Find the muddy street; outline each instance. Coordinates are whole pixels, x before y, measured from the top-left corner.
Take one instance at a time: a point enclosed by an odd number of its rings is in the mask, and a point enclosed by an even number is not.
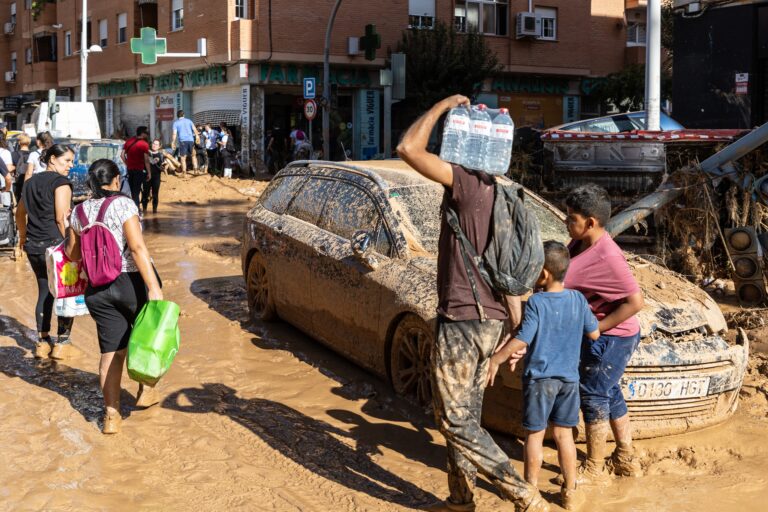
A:
[[[33,359],[35,286],[28,263],[0,259],[0,455],[0,510],[179,510],[370,511],[413,510],[446,495],[445,444],[426,411],[395,395],[386,384],[284,323],[250,324],[239,256],[239,239],[243,217],[267,183],[230,181],[199,177],[183,180],[167,176],[158,214],[143,221],[149,249],[164,284],[165,297],[181,305],[181,349],[170,371],[160,383],[161,404],[145,410],[135,407],[137,384],[123,376],[123,431],[117,436],[103,436],[100,431],[102,401],[98,385],[98,348],[93,320],[78,316],[71,336],[79,354],[63,363]],[[637,442],[646,477],[613,481],[609,487],[588,491],[588,510],[623,511],[683,511],[762,510],[768,493],[768,445],[764,442],[768,420],[768,355],[754,355],[739,411],[728,423],[693,434]],[[545,499],[556,504],[559,487],[553,482],[558,459],[552,446],[547,446],[541,482]],[[513,506],[500,500],[491,486],[479,478],[478,511],[513,510]],[[516,438],[497,436],[502,447],[513,456],[517,470],[522,471],[522,445]],[[765,341],[755,338],[753,348],[766,351]]]

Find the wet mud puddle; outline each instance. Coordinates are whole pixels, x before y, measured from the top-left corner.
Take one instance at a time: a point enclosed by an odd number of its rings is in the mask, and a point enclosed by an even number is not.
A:
[[[62,363],[32,359],[35,290],[29,265],[0,259],[0,417],[0,454],[0,511],[33,510],[186,510],[369,511],[414,510],[446,494],[445,446],[425,412],[392,394],[388,386],[285,324],[249,325],[239,261],[239,238],[244,214],[253,202],[238,192],[224,192],[210,203],[161,204],[161,211],[144,222],[149,248],[164,282],[166,297],[181,304],[182,347],[172,369],[161,383],[162,404],[145,410],[135,407],[136,384],[123,376],[123,433],[109,437],[100,434],[101,401],[97,372],[98,349],[93,321],[82,317],[75,320],[73,339],[81,354]],[[728,424],[699,433],[637,443],[648,477],[614,482],[610,487],[589,492],[588,510],[624,511],[697,510],[761,510],[768,493],[768,451],[764,439],[768,404],[749,402]],[[556,455],[551,447],[546,450],[542,489],[549,501],[557,504],[555,477]],[[477,510],[514,510],[479,479]],[[500,443],[515,458],[515,466],[522,471],[520,442],[499,436]],[[184,184],[174,182],[172,193],[184,198]]]

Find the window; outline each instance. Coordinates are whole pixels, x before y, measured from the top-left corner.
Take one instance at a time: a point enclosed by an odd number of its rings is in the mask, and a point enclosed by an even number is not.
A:
[[[35,36],[33,40],[33,62],[57,62],[57,40],[56,35],[42,33],[44,34]]]
[[[67,56],[71,56],[72,54],[72,36],[71,31],[66,31],[64,37],[64,55]]]
[[[430,29],[434,28],[435,18],[435,0],[409,0],[409,28],[422,29]]]
[[[127,13],[119,13],[118,16],[118,25],[117,42],[118,44],[127,42]]]
[[[11,52],[11,71],[15,74],[17,70],[17,52]]]
[[[25,63],[27,64],[31,64],[32,62],[32,51],[31,47],[27,47],[25,50]]]
[[[108,24],[106,19],[104,19],[99,21],[99,43],[102,48],[106,47],[108,42]]]
[[[279,215],[283,214],[288,204],[305,181],[305,176],[286,176],[273,179],[261,197],[261,205],[266,209]]]
[[[182,30],[184,25],[183,22],[184,11],[183,6],[183,0],[172,0],[171,26],[171,30]]]
[[[327,198],[332,195],[333,190],[337,182],[334,180],[319,178],[310,178],[291,202],[286,213],[291,216],[316,225]]]
[[[91,24],[90,20],[86,20],[86,43],[85,47],[90,48],[92,40],[92,35]],[[81,30],[82,19],[78,19],[77,28],[76,35],[77,33],[77,43],[78,49],[82,44],[82,28]]]
[[[535,7],[535,14],[541,21],[541,29],[542,31],[540,39],[545,40],[557,40],[557,9],[544,7]]]
[[[508,33],[508,19],[509,15],[508,4],[508,0],[457,0],[455,5],[454,20],[456,30],[460,32],[475,32],[492,35],[506,36]]]
[[[627,29],[627,46],[646,46],[646,23],[634,22],[635,23],[630,23]]]
[[[235,19],[248,19],[248,0],[235,0]]]
[[[365,231],[373,237],[379,218],[373,199],[363,189],[345,182],[339,182],[333,195],[326,203],[319,227],[335,234],[344,239],[351,240],[357,231]]]
[[[13,2],[10,5],[10,21],[12,24],[16,24],[16,13],[17,15],[16,8],[16,4],[17,3]]]

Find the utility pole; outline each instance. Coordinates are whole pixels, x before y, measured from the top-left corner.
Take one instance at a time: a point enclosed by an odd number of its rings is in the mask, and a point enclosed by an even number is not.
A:
[[[661,0],[647,0],[647,30],[646,53],[646,84],[645,91],[646,129],[652,131],[660,131],[661,74]]]
[[[336,0],[329,19],[326,32],[324,54],[323,81],[323,98],[324,98],[322,123],[323,141],[323,154],[325,160],[330,160],[330,117],[331,103],[330,80],[330,68],[329,59],[331,36],[335,18],[341,4],[342,0]]]

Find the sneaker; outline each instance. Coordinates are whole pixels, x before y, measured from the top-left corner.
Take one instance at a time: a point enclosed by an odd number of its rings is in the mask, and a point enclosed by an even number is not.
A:
[[[61,342],[54,344],[50,356],[53,359],[60,360],[71,359],[77,354],[77,350],[69,340],[65,342]]]
[[[49,356],[52,350],[51,344],[50,337],[46,337],[48,338],[43,338],[35,344],[34,357],[40,359],[45,358]]]
[[[576,488],[572,489],[568,489],[564,487],[561,488],[561,502],[563,509],[576,511],[580,509],[586,501],[586,496],[577,484]]]
[[[586,459],[577,469],[577,473],[576,484],[580,486],[601,486],[610,484],[611,473],[606,466],[605,462],[601,462],[593,459]],[[562,474],[559,474],[555,480],[556,484],[563,486],[565,482]]]
[[[142,384],[139,384],[139,388],[137,394],[137,398],[136,407],[149,407],[158,403],[159,403],[160,399],[159,394],[155,386],[154,387]]]
[[[609,471],[618,476],[629,477],[638,477],[642,476],[642,468],[637,458],[634,454],[634,449],[631,447],[627,448],[617,447],[616,448],[608,461],[608,467]]]
[[[455,504],[449,500],[445,500],[425,507],[421,510],[432,512],[473,512],[477,509],[473,502],[462,504]]]
[[[120,412],[116,409],[107,406],[103,419],[103,423],[102,434],[116,434],[120,432],[122,419]]]
[[[549,512],[549,506],[547,502],[546,502],[537,489],[530,500],[526,502],[516,503],[515,508],[516,512]]]

